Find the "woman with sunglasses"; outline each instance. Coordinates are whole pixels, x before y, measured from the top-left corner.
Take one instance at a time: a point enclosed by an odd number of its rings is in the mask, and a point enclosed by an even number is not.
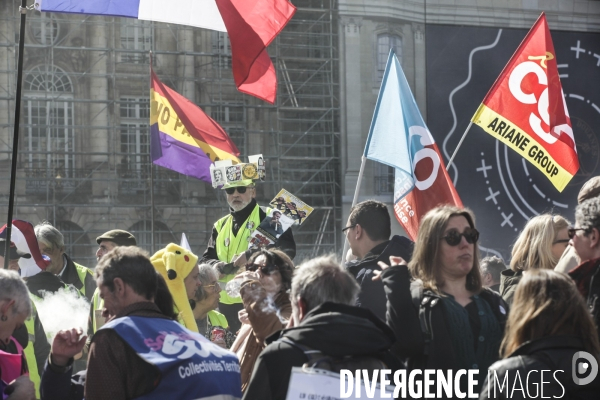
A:
[[[246,267],[247,272],[240,275],[247,279],[241,285],[240,294],[245,308],[239,314],[242,325],[237,337],[231,348],[237,355],[240,361],[242,385],[242,392],[247,388],[253,370],[255,362],[262,350],[266,347],[265,338],[286,327],[291,315],[291,305],[289,294],[294,269],[294,265],[290,258],[282,251],[275,249],[262,249],[251,256]]]
[[[569,242],[568,232],[569,222],[563,217],[559,215],[543,214],[529,220],[513,246],[510,268],[501,273],[500,293],[509,306],[512,302],[517,285],[523,276],[523,272],[532,269],[554,269]]]
[[[412,258],[409,265],[400,257],[390,257],[392,267],[379,263],[383,271],[380,275],[383,282],[387,298],[387,322],[397,335],[396,355],[407,360],[408,369],[439,369],[443,370],[480,369],[479,377],[484,376],[487,369],[497,359],[508,307],[496,292],[482,287],[477,242],[479,234],[474,225],[474,217],[470,210],[449,206],[440,206],[427,213],[421,222]],[[466,389],[466,379],[460,386]]]

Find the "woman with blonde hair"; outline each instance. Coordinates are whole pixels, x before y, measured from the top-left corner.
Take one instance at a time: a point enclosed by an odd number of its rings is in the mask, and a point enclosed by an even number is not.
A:
[[[554,269],[569,242],[568,230],[570,222],[560,215],[543,214],[530,219],[514,244],[511,258],[510,269],[502,272],[500,287],[500,293],[508,305],[512,303],[516,287],[522,277],[524,271],[531,269]]]
[[[478,369],[482,377],[489,366],[497,359],[508,307],[496,292],[483,288],[479,265],[479,251],[477,245],[479,234],[475,227],[474,216],[470,210],[449,206],[440,206],[427,213],[421,222],[411,261],[408,265],[400,257],[390,257],[391,268],[380,261],[381,275],[387,298],[387,323],[394,330],[397,341],[395,355],[408,361],[408,369],[436,369],[441,370]],[[450,399],[453,394],[445,393]],[[411,277],[417,279],[411,282]]]
[[[600,350],[597,333],[593,321],[584,301],[573,282],[567,275],[551,270],[530,270],[525,273],[516,291],[501,347],[502,360],[495,363],[490,367],[490,380],[485,383],[479,399],[494,398],[498,399],[511,398],[516,399],[537,397],[542,393],[544,398],[597,399],[600,393],[600,379],[598,375],[598,365]],[[508,393],[516,379],[521,389]],[[497,384],[506,379],[508,383],[502,392]],[[547,371],[544,377],[540,376],[540,371]],[[590,382],[585,382],[586,378],[591,378]]]

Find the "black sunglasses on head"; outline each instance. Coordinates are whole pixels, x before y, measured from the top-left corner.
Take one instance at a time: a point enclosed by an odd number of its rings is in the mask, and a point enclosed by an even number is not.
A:
[[[479,237],[479,232],[474,228],[466,228],[464,232],[460,233],[456,230],[450,230],[446,235],[441,238],[445,239],[446,243],[451,246],[456,246],[460,243],[463,236],[464,236],[466,240],[469,244],[473,244],[477,242]]]
[[[252,263],[254,264],[247,264],[246,266],[246,270],[249,271],[253,272],[258,270],[259,269],[266,275],[270,275],[273,271],[278,271],[279,269],[276,265],[269,263],[263,266],[263,265]]]
[[[239,194],[244,194],[248,188],[249,187],[241,186],[240,187],[236,187],[228,188],[224,189],[226,193],[231,195],[232,194],[237,190]]]

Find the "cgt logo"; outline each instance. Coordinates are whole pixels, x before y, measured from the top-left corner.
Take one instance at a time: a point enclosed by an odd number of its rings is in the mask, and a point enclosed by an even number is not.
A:
[[[590,383],[595,379],[598,374],[598,363],[596,359],[589,353],[583,351],[579,351],[573,355],[572,362],[572,377],[575,384],[580,385],[586,385]],[[586,378],[580,377],[588,374]]]

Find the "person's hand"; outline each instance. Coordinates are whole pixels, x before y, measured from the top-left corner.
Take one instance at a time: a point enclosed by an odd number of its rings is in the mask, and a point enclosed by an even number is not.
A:
[[[218,338],[220,339],[212,340],[211,340],[213,344],[215,344],[225,349],[227,349],[226,343],[224,339],[222,338]]]
[[[54,365],[59,366],[64,366],[68,365],[70,359],[74,357],[81,352],[85,344],[87,336],[83,334],[81,330],[73,328],[69,330],[62,330],[57,333],[52,343],[51,350],[51,360]]]
[[[238,317],[239,321],[243,324],[250,324],[247,311],[244,309],[243,309],[238,312]]]
[[[5,394],[9,394],[7,400],[35,400],[36,398],[35,386],[28,376],[23,375],[19,377],[10,383],[5,390]]]
[[[381,275],[383,271],[391,267],[397,266],[400,265],[407,265],[407,262],[401,257],[393,256],[389,257],[390,261],[390,265],[387,264],[382,261],[378,261],[378,265],[381,269],[381,271],[377,270],[374,270],[373,272],[375,276],[371,279],[374,281],[381,280]]]
[[[226,263],[222,261],[220,261],[216,263],[211,266],[218,275],[218,279],[222,279],[225,275],[221,272],[221,269]]]
[[[247,260],[245,252],[242,252],[234,258],[233,263],[235,267],[239,269],[247,264]]]

